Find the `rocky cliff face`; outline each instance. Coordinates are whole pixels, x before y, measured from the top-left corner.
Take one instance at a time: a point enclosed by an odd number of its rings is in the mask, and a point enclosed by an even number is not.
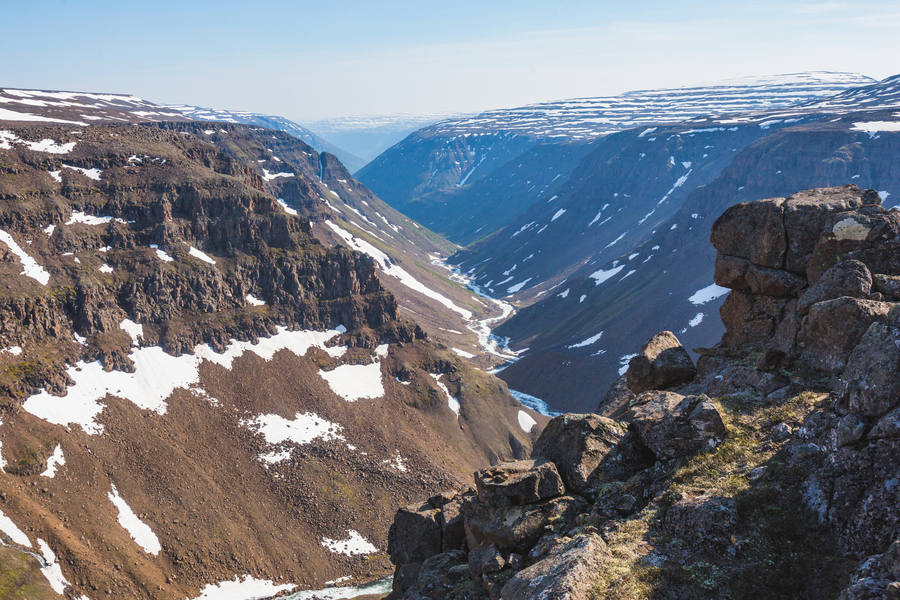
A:
[[[701,349],[697,368],[671,332],[656,335],[630,360],[627,370],[593,414],[568,414],[553,418],[533,447],[531,460],[508,463],[475,473],[474,488],[433,497],[427,506],[408,506],[395,516],[389,551],[396,566],[395,598],[555,598],[840,598],[844,600],[893,598],[900,589],[897,548],[900,544],[897,414],[900,409],[898,355],[896,243],[900,240],[897,211],[884,209],[876,192],[846,185],[731,206],[712,226],[717,283],[731,290],[720,311],[727,332],[714,348]],[[412,551],[410,531],[433,519],[436,541],[421,543]]]
[[[526,454],[542,418],[518,406],[498,380],[466,365],[455,352],[429,340],[420,327],[399,317],[397,299],[384,288],[372,258],[343,246],[328,248],[314,238],[313,223],[332,215],[319,172],[347,173],[288,134],[237,125],[191,123],[89,127],[7,126],[0,131],[0,539],[5,544],[1,574],[8,589],[31,598],[193,598],[225,589],[237,577],[256,594],[315,587],[345,576],[361,582],[387,573],[387,529],[396,506],[457,485],[460,472]]]

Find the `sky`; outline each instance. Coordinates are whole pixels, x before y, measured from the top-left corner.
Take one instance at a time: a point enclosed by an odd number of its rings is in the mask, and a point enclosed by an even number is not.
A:
[[[427,0],[197,1],[0,0],[0,87],[130,93],[151,101],[276,114],[301,122],[352,115],[395,113],[427,114],[472,112],[568,98],[613,95],[632,90],[683,86],[729,78],[818,70],[855,72],[879,79],[900,73],[900,4],[897,0],[865,2],[805,2],[608,0],[462,0],[431,2]]]

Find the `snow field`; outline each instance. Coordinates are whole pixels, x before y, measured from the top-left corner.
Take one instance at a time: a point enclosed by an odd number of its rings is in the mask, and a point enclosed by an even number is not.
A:
[[[379,550],[364,538],[355,530],[348,530],[348,539],[344,540],[335,540],[327,538],[322,539],[322,545],[332,552],[351,556],[361,554],[372,554]]]

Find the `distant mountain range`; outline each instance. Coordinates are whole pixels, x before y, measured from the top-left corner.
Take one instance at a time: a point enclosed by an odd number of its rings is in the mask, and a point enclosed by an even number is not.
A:
[[[812,73],[748,80],[683,89],[628,93],[613,99],[563,102],[485,114],[425,128],[384,153],[357,174],[359,179],[396,208],[467,247],[451,258],[483,293],[514,302],[521,310],[494,332],[510,338],[511,348],[528,352],[499,374],[512,388],[546,400],[554,411],[591,411],[632,352],[658,331],[671,328],[690,347],[714,345],[723,331],[711,314],[723,301],[712,281],[713,255],[706,242],[713,219],[734,202],[789,195],[797,190],[852,183],[879,191],[888,207],[900,200],[900,176],[894,167],[899,158],[898,77],[879,82],[853,74]]]

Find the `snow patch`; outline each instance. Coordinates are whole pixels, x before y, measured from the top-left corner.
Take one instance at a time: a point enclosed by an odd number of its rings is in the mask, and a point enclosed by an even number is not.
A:
[[[468,352],[455,348],[451,348],[453,352],[454,352],[458,355],[464,358],[470,359],[475,357],[476,355],[472,353]]]
[[[619,358],[620,366],[618,372],[619,376],[624,375],[628,369],[629,361],[638,354],[629,354],[623,356]]]
[[[444,393],[447,398],[449,408],[459,417],[461,405],[457,398],[453,397],[444,383],[440,381],[440,374],[430,374],[438,386]]]
[[[41,473],[41,476],[52,478],[55,476],[57,467],[65,465],[65,459],[61,445],[58,444],[54,450],[53,454],[48,458],[47,467],[44,472]]]
[[[258,299],[251,294],[247,294],[245,298],[248,303],[253,306],[261,306],[266,304],[265,301]]]
[[[701,305],[720,297],[730,292],[730,289],[722,287],[715,284],[713,284],[695,292],[688,300],[695,305]]]
[[[49,281],[50,276],[48,272],[43,268],[18,245],[9,233],[4,230],[0,229],[0,240],[8,246],[11,252],[18,257],[23,266],[23,270],[20,274],[25,275],[34,279],[43,285],[46,286]]]
[[[62,167],[72,170],[77,171],[81,173],[88,178],[96,181],[100,181],[102,172],[100,169],[95,168],[89,169],[72,166],[63,164]]]
[[[263,179],[268,182],[281,177],[285,178],[289,178],[296,177],[294,173],[287,172],[277,173],[271,173],[267,170],[263,168]]]
[[[371,554],[375,553],[379,550],[354,530],[348,530],[349,539],[345,540],[335,540],[327,538],[322,539],[322,545],[332,552],[350,556],[362,554]]]
[[[589,275],[589,278],[595,279],[595,285],[598,285],[613,277],[624,269],[625,265],[621,265],[608,270],[601,269]]]
[[[209,264],[216,265],[215,261],[209,256],[201,251],[190,245],[189,250],[189,254]]]
[[[294,209],[289,207],[286,202],[282,199],[278,199],[277,202],[281,205],[285,212],[289,214],[290,215],[297,216],[298,212]]]
[[[160,543],[157,537],[149,526],[138,518],[138,517],[119,494],[114,484],[111,491],[107,494],[109,499],[118,508],[118,522],[129,534],[136,543],[140,546],[149,554],[155,555],[159,553],[161,549]]]
[[[564,299],[568,297],[570,290],[570,288],[565,289],[562,293],[556,295]]]
[[[27,535],[18,528],[12,520],[0,511],[0,532],[8,536],[13,543],[26,547],[32,547],[32,544]]]
[[[537,425],[536,421],[528,414],[522,410],[518,410],[518,421],[519,425],[523,431],[527,433],[531,431],[534,426]]]
[[[551,223],[552,222],[556,220],[563,215],[566,211],[566,209],[559,209],[554,215],[551,219]]]
[[[271,580],[258,580],[249,575],[244,575],[242,580],[236,576],[233,581],[225,581],[218,584],[209,584],[204,587],[200,595],[192,600],[260,600],[271,597],[280,592],[294,589],[297,585],[289,584],[276,585]]]
[[[599,340],[602,337],[603,333],[602,331],[595,335],[590,337],[586,339],[581,342],[577,343],[567,346],[567,348],[571,349],[583,347],[591,345]]]
[[[139,345],[139,339],[143,334],[142,325],[134,322],[128,319],[124,319],[120,324],[120,328],[126,332],[132,339],[133,345]]]
[[[319,371],[319,375],[326,381],[333,392],[349,402],[368,398],[372,399],[384,396],[384,390],[381,371],[381,363],[377,361],[367,365],[342,365],[330,371]]]

